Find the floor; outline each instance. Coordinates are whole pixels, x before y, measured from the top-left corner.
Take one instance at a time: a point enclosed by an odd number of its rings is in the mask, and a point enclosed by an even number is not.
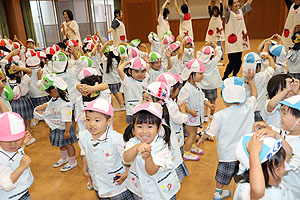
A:
[[[89,191],[86,185],[87,181],[82,172],[82,162],[80,158],[80,150],[77,143],[75,144],[78,164],[78,167],[75,168],[68,172],[60,172],[58,168],[53,168],[52,164],[56,162],[60,157],[59,148],[51,146],[49,142],[49,128],[44,122],[40,122],[37,126],[33,127],[33,135],[38,141],[27,148],[26,149],[26,153],[31,157],[32,161],[30,166],[34,176],[34,182],[30,189],[31,196],[33,200],[47,200],[86,199],[96,199],[95,191]],[[191,174],[183,180],[180,190],[177,195],[177,199],[182,200],[209,200],[213,199],[213,195],[215,188],[215,173],[218,162],[216,147],[217,146],[216,142],[207,141],[202,147],[206,153],[201,156],[200,161],[187,161],[186,164]],[[122,134],[126,127],[125,120],[125,111],[115,112],[114,121],[114,129]],[[251,49],[255,51],[262,40],[251,40]],[[219,96],[216,103],[218,111],[225,107],[221,98]],[[226,186],[225,189],[229,189],[233,193],[236,186],[233,180],[230,185]],[[195,52],[200,49],[205,42],[196,42],[195,46],[196,46]],[[221,77],[223,74],[226,66],[219,66]],[[226,55],[224,62],[226,64],[229,62]],[[113,105],[117,101],[113,98]],[[226,199],[232,199],[232,196]],[[242,76],[240,72],[238,76]],[[204,124],[205,128],[208,124]]]

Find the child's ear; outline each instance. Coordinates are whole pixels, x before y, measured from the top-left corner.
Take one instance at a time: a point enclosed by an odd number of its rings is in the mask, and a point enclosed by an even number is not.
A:
[[[108,119],[106,123],[107,126],[111,126],[114,120],[114,118],[112,117]]]

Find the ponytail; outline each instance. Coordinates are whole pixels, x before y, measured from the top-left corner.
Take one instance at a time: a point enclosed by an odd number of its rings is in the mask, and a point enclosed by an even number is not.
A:
[[[162,128],[164,128],[164,132],[165,132],[162,138],[163,138],[166,143],[168,146],[169,148],[171,144],[170,140],[171,132],[171,131],[170,127],[168,125],[162,124]]]
[[[129,124],[131,125],[128,125],[124,132],[123,136],[123,140],[126,142],[130,141],[128,140],[134,137],[133,130],[133,125]]]

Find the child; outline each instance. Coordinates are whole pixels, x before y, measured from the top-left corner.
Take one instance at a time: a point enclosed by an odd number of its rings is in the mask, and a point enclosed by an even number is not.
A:
[[[9,78],[6,84],[11,87],[14,93],[14,97],[10,103],[12,108],[12,111],[18,113],[24,120],[26,128],[27,131],[31,132],[31,128],[30,121],[32,120],[34,107],[32,102],[28,93],[29,89],[29,86],[31,79],[32,70],[28,68],[22,67],[19,66],[13,63],[6,65],[5,68],[6,76]],[[22,75],[24,71],[25,75]]]
[[[0,133],[0,193],[1,199],[9,199],[13,200],[22,199],[27,200],[31,199],[28,189],[32,184],[34,179],[29,166],[31,162],[31,158],[24,153],[25,144],[30,140],[31,136],[29,132],[25,131],[25,126],[24,121],[21,116],[16,113],[11,112],[8,112],[0,114],[0,122],[1,126]]]
[[[262,55],[262,59],[257,53],[251,52],[244,56],[243,63],[243,78],[245,82],[245,86],[247,90],[247,96],[249,96],[249,92],[250,92],[249,86],[245,77],[245,73],[249,69],[253,69],[256,73],[254,78],[255,86],[256,86],[258,95],[257,100],[257,107],[255,111],[255,122],[263,120],[260,114],[260,113],[264,106],[267,99],[267,84],[273,75],[274,75],[276,67],[273,58],[269,55]],[[261,71],[261,64],[263,60],[264,59],[268,59],[269,63],[269,66],[263,71]]]
[[[174,6],[176,11],[180,17],[179,31],[179,35],[182,36],[182,37],[187,35],[193,38],[193,31],[191,15],[189,10],[189,6],[188,5],[187,0],[183,0],[183,4],[181,6],[181,13],[180,11],[177,4],[177,0],[174,0]]]
[[[6,83],[6,76],[5,76],[3,71],[0,68],[0,99],[3,103],[6,106],[4,107],[2,107],[1,111],[4,112],[3,108],[4,108],[6,113],[7,112],[9,111],[12,112],[12,109],[10,103],[10,99],[11,101],[14,95],[13,91],[10,87],[5,85]],[[6,110],[5,108],[7,108],[7,111]]]
[[[184,49],[184,53],[182,59],[183,60],[183,64],[187,64],[186,63],[194,58],[194,47],[193,38],[189,36],[187,36],[183,39],[185,40]]]
[[[275,74],[286,74],[287,60],[287,51],[285,46],[283,45],[270,45],[269,48],[270,56],[271,54],[274,58],[274,59],[276,66],[276,70]]]
[[[160,42],[157,34],[153,32],[150,32],[148,36],[148,40],[150,44],[150,51],[152,52],[161,53]]]
[[[77,138],[74,129],[72,125],[72,103],[68,99],[67,84],[62,78],[58,77],[54,74],[49,74],[43,77],[43,85],[40,89],[46,91],[52,97],[49,102],[39,106],[36,108],[36,112],[43,115],[45,121],[50,128],[50,132],[49,136],[51,145],[56,146],[60,148],[61,158],[52,166],[55,168],[59,167],[66,163],[59,171],[65,172],[77,166],[75,150],[73,143],[77,142]]]
[[[217,43],[220,47],[222,51],[222,56],[221,60],[223,60],[223,51],[222,42],[226,40],[225,39],[223,24],[222,20],[223,14],[223,7],[222,0],[220,0],[220,9],[218,6],[214,5],[212,9],[212,0],[209,0],[208,11],[210,18],[210,20],[208,30],[207,32],[205,41],[208,42],[212,41]]]
[[[298,66],[300,65],[300,32],[295,32],[292,37],[293,46],[292,47],[288,52],[288,56],[287,54],[288,60],[288,74],[294,78],[299,79],[300,79],[300,71]]]
[[[240,176],[238,177],[239,181],[233,198],[235,200],[240,200],[271,199],[273,200],[278,199],[294,200],[293,195],[289,187],[281,180],[285,172],[286,148],[284,148],[284,141],[280,137],[276,139],[272,137],[266,136],[261,137],[261,130],[257,133],[248,135],[243,137],[239,143],[236,150],[237,157],[240,162],[239,172]]]
[[[122,164],[122,160],[125,143],[124,143],[122,135],[112,129],[113,115],[113,108],[111,104],[104,99],[98,98],[88,104],[84,110],[86,125],[87,130],[79,132],[79,143],[81,150],[81,154],[83,162],[83,172],[89,181],[90,185],[95,189],[98,199],[118,199],[131,200],[132,196],[125,186],[129,168]]]
[[[133,194],[135,198],[133,199],[176,199],[176,194],[180,188],[180,183],[175,172],[170,149],[170,136],[171,132],[170,128],[162,123],[162,108],[160,104],[154,103],[145,103],[135,107],[133,114],[133,119],[131,124],[126,129],[123,137],[126,142],[125,150],[123,156],[123,160],[127,163],[132,162],[129,173],[126,186]],[[161,129],[164,129],[165,134],[163,136],[159,134]]]
[[[205,151],[195,146],[195,139],[197,132],[197,128],[202,125],[204,114],[204,104],[211,108],[215,107],[209,103],[207,99],[205,99],[204,94],[197,84],[201,82],[203,78],[203,74],[206,69],[201,61],[197,59],[193,59],[186,64],[186,66],[181,75],[181,79],[186,82],[183,87],[180,91],[178,98],[178,103],[181,104],[186,102],[188,107],[186,111],[188,116],[188,120],[185,126],[186,132],[187,130],[188,136],[185,145],[183,159],[186,160],[196,161],[200,159],[199,155],[192,154],[194,153],[202,155]]]
[[[119,107],[116,111],[126,110],[125,109],[125,105],[120,93],[121,82],[117,69],[120,62],[120,56],[118,56],[117,52],[113,52],[113,45],[112,47],[113,41],[111,40],[105,43],[100,50],[100,54],[103,64],[103,82],[107,83],[111,92],[115,97],[119,103]]]
[[[222,97],[226,108],[216,113],[213,120],[204,133],[204,134],[198,141],[197,145],[198,145],[208,138],[208,134],[213,137],[217,135],[217,150],[219,162],[216,174],[216,189],[214,195],[215,200],[226,198],[231,194],[230,190],[223,190],[224,185],[229,185],[232,179],[235,174],[235,170],[238,165],[236,154],[236,147],[241,138],[246,134],[252,131],[252,127],[254,123],[254,113],[257,102],[257,92],[255,87],[254,78],[255,72],[249,69],[246,75],[250,88],[250,97],[246,100],[246,90],[244,86],[244,82],[241,78],[235,77],[231,77],[225,80],[222,86]]]
[[[176,73],[181,74],[182,70],[183,70],[182,63],[182,58],[184,50],[184,46],[183,45],[185,41],[186,40],[182,40],[179,36],[178,39],[180,40],[180,44],[176,43],[176,42],[169,45],[169,49],[171,50],[171,56],[172,68],[168,71],[171,73]],[[168,56],[167,53],[166,56]]]
[[[215,45],[217,44],[213,42],[208,42],[203,48],[199,58],[204,65],[204,66],[207,70],[204,73],[204,77],[202,81],[200,82],[200,86],[205,95],[205,96],[210,102],[210,103],[214,105],[218,96],[217,93],[217,88],[221,87],[222,83],[221,77],[219,72],[218,65],[217,65],[220,60],[222,56],[222,51],[220,47],[220,46]],[[208,107],[205,106],[204,115],[204,122],[208,123]],[[215,111],[215,109],[211,109],[209,118],[212,119]]]
[[[280,106],[278,102],[283,100],[291,96],[295,95],[299,93],[299,80],[297,79],[292,79],[290,75],[284,74],[280,74],[273,76],[269,81],[267,85],[267,89],[269,100],[267,100],[264,107],[261,111],[260,113],[263,120],[268,124],[280,129],[281,128],[280,117],[281,115],[280,110]]]
[[[146,82],[149,84],[155,81],[156,81],[157,77],[161,74],[165,72],[170,69],[171,69],[172,66],[170,61],[168,67],[166,67],[162,66],[162,64],[161,59],[162,59],[160,54],[155,52],[151,52],[149,56],[150,56],[150,63],[149,76],[149,80]],[[170,58],[169,54],[167,57]]]
[[[147,78],[145,80],[146,72],[146,65],[145,61],[138,57],[137,57],[123,63],[118,66],[118,72],[120,77],[123,82],[124,86],[126,110],[126,123],[130,124],[132,120],[132,114],[135,106],[141,103],[142,101],[143,85],[145,85],[145,82]],[[126,65],[128,65],[129,63],[129,67],[128,72],[129,76],[125,74],[124,69]]]

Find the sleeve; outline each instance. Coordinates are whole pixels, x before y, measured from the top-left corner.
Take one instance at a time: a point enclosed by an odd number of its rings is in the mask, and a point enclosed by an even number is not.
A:
[[[225,23],[227,24],[229,21],[230,17],[230,13],[231,11],[229,7],[228,7],[224,9],[225,11]]]
[[[111,28],[115,29],[119,27],[120,25],[120,23],[116,20],[115,19],[112,21]]]
[[[131,139],[129,141],[125,143],[125,147],[124,152],[128,150],[137,144]]]
[[[125,76],[123,82],[124,85],[127,86],[129,85],[129,80],[130,82],[129,78],[130,79],[125,73]]]
[[[267,69],[260,74],[262,74],[262,78],[261,76],[263,83],[268,83],[268,82],[273,76],[275,72],[275,71],[272,67],[268,67]]]
[[[297,56],[295,50],[292,50],[292,49],[288,51],[287,57],[290,62],[295,63],[297,60]]]
[[[220,46],[218,46],[215,48],[216,54],[215,59],[219,62],[221,60],[222,56],[223,55],[222,50]]]
[[[174,123],[179,125],[187,122],[188,118],[188,115],[180,112],[179,108],[177,104],[177,103],[173,102],[175,103],[172,103],[168,109],[169,109],[170,117],[171,119]]]
[[[123,137],[120,137],[120,139],[117,146],[117,150],[119,154],[121,157],[122,158],[123,158],[123,154],[125,149],[125,140],[124,142]]]
[[[187,91],[183,90],[179,92],[178,99],[178,104],[182,104],[182,103],[187,101],[189,98],[189,93]]]
[[[212,6],[208,6],[208,13],[210,17],[211,18],[213,14],[211,7]]]
[[[8,60],[4,59],[3,59],[1,60],[0,61],[0,65],[3,71],[5,71],[5,65],[8,64]]]
[[[215,137],[213,136],[216,136],[219,130],[219,126],[217,121],[216,116],[215,116],[211,123],[206,129],[204,133],[205,134]]]
[[[252,96],[248,98],[246,103],[250,105],[250,106],[253,110],[254,112],[256,110],[257,104],[257,98],[253,96]]]
[[[77,35],[77,32],[79,32],[79,28],[77,23],[74,19],[71,24],[72,26],[72,30],[73,28]]]
[[[174,167],[174,164],[172,160],[171,151],[168,147],[169,146],[165,146],[162,150],[153,155],[152,156],[152,157],[154,164],[160,166],[162,170],[166,170],[171,169]]]
[[[276,112],[277,108],[277,107],[271,112],[270,113],[267,109],[268,104],[270,100],[266,101],[266,102],[265,106],[263,110],[261,110],[261,115],[264,116],[268,116],[272,115]]]
[[[247,2],[246,5],[245,3],[241,9],[243,13],[243,15],[244,15],[250,11],[252,9],[250,4]]]
[[[79,134],[79,141],[78,145],[79,145],[81,152],[80,150],[80,155],[83,156],[85,156],[86,155],[84,147],[82,140],[80,140],[80,132]]]
[[[21,84],[24,85],[29,85],[29,84],[31,80],[31,76],[30,78],[26,73],[21,79]]]
[[[184,18],[184,14],[180,12],[179,15],[181,22]]]
[[[13,184],[10,178],[11,173],[13,172],[12,169],[4,165],[0,165],[0,189],[4,189],[5,191],[9,191],[17,187],[16,186],[14,183]]]
[[[63,122],[71,122],[72,120],[72,106],[70,105],[65,106],[63,109],[62,107],[61,113],[61,117]]]
[[[219,12],[221,19],[223,16],[223,5],[224,4],[220,3],[220,12]]]

